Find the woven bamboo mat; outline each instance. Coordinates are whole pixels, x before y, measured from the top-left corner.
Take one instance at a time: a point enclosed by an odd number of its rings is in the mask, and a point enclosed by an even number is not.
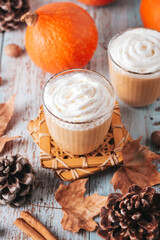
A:
[[[128,140],[132,140],[128,132],[125,128],[121,121],[121,115],[119,110],[119,106],[116,102],[114,109],[111,126],[102,145],[98,149],[91,153],[81,156],[74,155],[70,155],[62,151],[52,139],[50,136],[46,123],[43,110],[43,106],[41,106],[39,112],[39,116],[35,120],[31,120],[28,125],[28,130],[33,139],[40,149],[40,159],[42,167],[52,169],[56,175],[60,178],[65,181],[71,181],[91,175],[117,164],[123,161],[122,154],[122,149],[124,145]]]

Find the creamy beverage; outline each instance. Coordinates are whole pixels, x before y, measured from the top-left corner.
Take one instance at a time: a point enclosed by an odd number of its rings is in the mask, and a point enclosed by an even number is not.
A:
[[[43,102],[46,120],[49,131],[52,137],[61,148],[68,153],[80,155],[88,153],[96,149],[103,141],[107,133],[110,126],[114,104],[114,93],[111,84],[101,75],[95,72],[87,70],[82,70],[70,70],[60,73],[49,80],[44,89],[43,98]]]
[[[160,32],[154,30],[143,28],[137,28],[133,29],[129,29],[117,35],[112,38],[109,44],[109,67],[110,77],[117,94],[123,101],[130,105],[135,106],[145,106],[150,104],[154,102],[160,95]]]

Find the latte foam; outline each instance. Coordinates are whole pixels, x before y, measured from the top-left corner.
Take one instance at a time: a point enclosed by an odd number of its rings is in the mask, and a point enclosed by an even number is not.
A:
[[[72,73],[58,76],[47,84],[45,88],[44,95],[44,102],[49,111],[57,117],[65,121],[72,122],[84,122],[91,121],[100,117],[108,112],[109,114],[114,105],[113,91],[108,83],[107,87],[107,82],[98,80],[100,77],[98,76],[94,78],[88,73],[83,73],[77,72],[79,73]]]
[[[158,71],[160,71],[160,32],[149,29],[142,28],[138,28],[134,29],[130,29],[125,32],[124,32],[110,42],[110,54],[115,63],[116,63],[121,67],[129,71],[143,74],[146,73],[152,73]]]

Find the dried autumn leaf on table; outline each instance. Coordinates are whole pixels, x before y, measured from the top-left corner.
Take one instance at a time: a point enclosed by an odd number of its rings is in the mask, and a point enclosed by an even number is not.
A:
[[[138,185],[142,188],[144,188],[147,186],[153,186],[160,183],[160,173],[156,170],[156,166],[151,162],[157,159],[160,159],[160,155],[158,155],[150,151],[149,151],[148,147],[140,145],[140,142],[141,138],[138,139],[132,142],[128,142],[124,147],[122,151],[123,159],[123,165],[114,175],[111,181],[113,183],[114,187],[115,190],[120,189],[123,195],[127,193],[130,186],[130,185],[134,184]]]
[[[84,229],[88,231],[94,231],[97,225],[97,223],[93,220],[93,216],[94,217],[100,213],[100,209],[105,203],[107,199],[107,197],[106,196],[102,196],[95,194],[91,196],[84,197],[84,194],[86,190],[85,185],[88,179],[82,179],[71,183],[69,185],[65,185],[61,183],[55,194],[55,197],[58,203],[62,206],[62,210],[64,214],[61,223],[63,227],[63,229],[68,230],[72,232],[77,233],[80,229]]]
[[[12,117],[14,112],[15,96],[15,95],[11,97],[8,101],[9,102],[3,103],[1,103],[0,106],[0,135],[1,137],[4,133],[6,129],[8,124]]]
[[[21,136],[9,137],[2,137],[2,136],[5,132],[9,122],[11,119],[14,113],[15,106],[14,108],[15,100],[15,95],[11,97],[8,101],[9,102],[3,103],[1,103],[0,106],[0,154],[3,149],[6,143],[10,141],[20,137]]]
[[[6,143],[13,140],[21,137],[22,136],[17,136],[13,137],[0,137],[0,153],[1,153]]]

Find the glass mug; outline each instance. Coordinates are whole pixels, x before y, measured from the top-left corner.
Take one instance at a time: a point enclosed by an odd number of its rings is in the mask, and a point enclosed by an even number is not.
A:
[[[54,76],[48,81],[44,87],[43,94],[43,104],[45,117],[48,129],[52,138],[62,150],[70,154],[77,155],[81,155],[89,153],[96,149],[102,144],[111,124],[112,115],[114,107],[115,100],[115,96],[113,88],[110,82],[104,77],[100,74],[96,72],[90,70],[76,69],[68,70],[60,73]],[[78,122],[79,121],[69,121],[65,119],[61,118],[52,112],[49,108],[46,103],[48,98],[47,91],[51,91],[54,82],[58,83],[62,78],[66,78],[66,80],[78,73],[82,74],[86,77],[88,76],[94,80],[94,79],[105,88],[109,91],[111,104],[110,106],[102,115],[95,118],[94,115],[91,120]]]
[[[147,35],[148,31],[156,34],[156,32],[159,34],[159,44],[160,42],[160,33],[156,31],[154,30],[139,28],[134,28],[132,29],[127,29],[127,30],[117,34],[110,40],[108,47],[109,71],[111,81],[117,94],[119,98],[129,105],[137,107],[146,106],[154,102],[160,95],[160,66],[158,70],[145,73],[131,70],[128,68],[123,66],[123,62],[130,57],[134,57],[138,59],[137,62],[135,60],[135,65],[141,64],[141,53],[142,55],[142,61],[145,60],[144,55],[146,50],[146,56],[149,50],[150,62],[146,57],[146,61],[152,64],[152,58],[158,62],[154,56],[154,46],[151,50],[152,44],[152,38],[145,41],[144,42],[142,33],[142,38],[138,38],[137,43],[136,42],[133,35],[132,39],[129,39],[127,34],[133,31],[144,31]],[[123,51],[123,56],[127,53],[124,51],[128,51],[127,54],[126,59],[122,58],[121,62],[116,60],[113,55],[112,51],[115,51],[114,54],[116,54],[116,51],[114,48],[117,43],[118,48],[121,43],[119,42],[121,37],[125,36],[124,43],[126,44],[124,49],[117,49],[117,54],[122,54],[118,51]],[[160,50],[159,52],[159,63],[160,61]],[[133,40],[133,48],[131,45]],[[146,63],[146,68],[149,67]],[[143,64],[145,67],[145,62]],[[146,42],[146,46],[144,45]]]

